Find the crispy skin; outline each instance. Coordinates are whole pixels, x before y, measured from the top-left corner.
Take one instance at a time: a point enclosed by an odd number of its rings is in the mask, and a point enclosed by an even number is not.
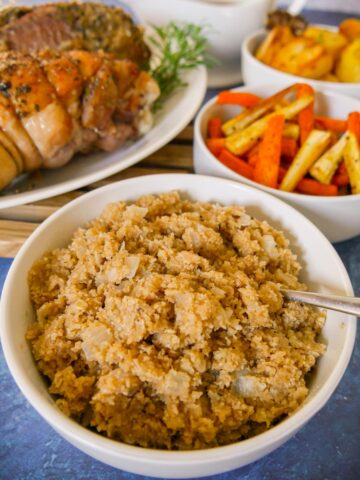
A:
[[[0,142],[0,162],[1,166],[0,171],[0,189],[2,189],[8,185],[17,174],[17,166],[14,160],[8,151],[4,147]]]
[[[39,60],[45,74],[55,90],[58,97],[65,106],[71,115],[77,118],[80,116],[80,99],[84,89],[85,83],[78,65],[75,61],[68,57],[63,55],[48,51],[39,53]]]
[[[5,50],[14,50],[24,52],[34,52],[49,48],[55,50],[63,50],[81,49],[92,51],[102,50],[113,53],[119,58],[127,58],[140,65],[144,64],[149,60],[150,52],[143,40],[143,33],[141,28],[135,25],[131,18],[120,8],[89,2],[81,4],[74,3],[63,3],[51,4],[29,8],[9,8],[0,16],[0,46]]]
[[[59,100],[54,89],[36,60],[30,56],[13,53],[1,53],[0,58],[0,82],[9,86],[8,94],[17,115],[25,129],[33,141],[43,159],[45,166],[69,141],[72,134],[72,122],[69,114]]]
[[[7,90],[3,90],[0,95],[0,127],[16,146],[21,153],[24,159],[24,166],[26,171],[31,171],[41,167],[42,159],[39,152],[35,146],[32,140],[24,128],[15,111],[12,104],[7,95]]]
[[[16,164],[17,174],[21,174],[24,168],[24,162],[23,157],[16,146],[8,136],[1,130],[0,131],[0,144],[8,151],[15,163]]]
[[[118,95],[117,87],[113,78],[110,64],[105,60],[102,65],[93,78],[89,81],[83,100],[82,122],[83,126],[94,129],[100,132],[105,131],[113,125],[112,118],[115,111]]]

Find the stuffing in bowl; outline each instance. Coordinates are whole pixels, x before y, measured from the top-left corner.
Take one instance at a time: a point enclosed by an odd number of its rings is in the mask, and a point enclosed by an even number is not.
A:
[[[286,285],[300,288],[304,282],[313,290],[353,294],[344,265],[325,237],[303,216],[278,199],[250,187],[215,178],[186,175],[157,175],[126,180],[91,192],[65,206],[44,222],[22,247],[10,270],[2,295],[1,310],[1,337],[7,362],[18,385],[31,404],[58,433],[83,451],[106,463],[135,473],[173,478],[211,475],[242,466],[265,455],[288,439],[324,405],[340,381],[350,357],[355,337],[356,320],[336,312],[328,313],[326,323],[319,311],[284,301],[279,288]],[[299,276],[299,264],[305,267]]]

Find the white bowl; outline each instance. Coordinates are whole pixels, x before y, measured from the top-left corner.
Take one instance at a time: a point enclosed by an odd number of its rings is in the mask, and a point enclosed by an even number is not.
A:
[[[207,36],[209,43],[209,53],[221,62],[220,67],[209,69],[209,86],[213,87],[237,84],[241,79],[239,56],[239,47],[247,35],[263,26],[265,22],[267,14],[271,8],[274,0],[245,0],[228,3],[212,3],[196,0],[127,0],[127,3],[139,13],[147,23],[158,25],[162,25],[171,21],[182,22],[191,22],[195,24],[201,24],[207,26]]]
[[[204,141],[206,133],[208,119],[213,116],[218,116],[225,120],[230,118],[239,113],[239,107],[231,106],[217,105],[215,97],[203,106],[196,118],[194,129],[194,167],[196,173],[221,177],[239,181],[272,194],[280,198],[295,207],[314,223],[328,238],[332,242],[342,241],[360,235],[360,194],[335,197],[326,197],[307,195],[282,191],[264,186],[246,178],[223,165],[208,149]],[[326,91],[321,92],[317,91],[315,103],[317,114],[346,119],[349,112],[356,110],[360,111],[360,101],[353,98]],[[248,91],[263,97],[267,97],[280,90],[279,84],[266,84],[237,88],[236,91]],[[293,79],[291,82],[286,82],[282,86],[286,87],[294,83]]]
[[[330,90],[342,94],[355,97],[360,99],[360,83],[352,83],[330,82],[310,79],[286,73],[271,67],[259,61],[255,56],[255,52],[266,36],[266,32],[262,29],[250,34],[243,42],[241,48],[241,60],[243,80],[246,86],[251,86],[261,84],[265,81],[277,84],[279,88],[300,81],[308,83],[318,90]],[[334,26],[322,25],[318,25],[329,30],[334,30]]]
[[[29,238],[22,247],[12,265],[6,280],[1,301],[1,339],[7,363],[17,384],[29,402],[46,421],[62,436],[75,446],[95,458],[117,468],[144,475],[171,478],[188,478],[215,474],[239,467],[254,461],[274,450],[288,439],[324,406],[343,376],[352,352],[356,330],[356,318],[333,312],[329,313],[322,336],[327,345],[327,351],[321,358],[313,375],[308,398],[297,412],[267,432],[250,439],[227,446],[197,451],[163,451],[130,446],[106,438],[87,429],[64,415],[56,406],[33,360],[29,346],[25,340],[25,333],[34,316],[28,293],[27,274],[33,262],[47,251],[67,244],[74,230],[99,214],[105,205],[113,201],[134,199],[143,194],[158,193],[176,189],[186,193],[195,200],[245,205],[250,213],[261,219],[266,219],[276,227],[283,229],[292,242],[292,249],[297,253],[304,268],[303,278],[314,290],[352,295],[353,291],[345,268],[333,247],[315,226],[294,209],[274,197],[250,187],[226,180],[194,175],[175,174],[139,177],[112,184],[95,190],[71,202],[47,219]]]

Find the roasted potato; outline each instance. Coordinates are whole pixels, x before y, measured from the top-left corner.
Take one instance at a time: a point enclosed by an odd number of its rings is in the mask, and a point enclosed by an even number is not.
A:
[[[355,83],[360,82],[360,37],[356,39],[345,48],[341,55],[336,68],[336,74],[341,82],[348,82]]]
[[[338,82],[340,81],[336,75],[332,73],[329,73],[325,75],[322,77],[318,79],[322,81],[334,82]]]
[[[262,62],[270,65],[272,62],[274,57],[281,48],[289,42],[295,38],[291,31],[289,27],[283,26],[277,26],[272,29],[268,34],[263,43],[261,44],[256,53],[256,58]]]
[[[327,51],[336,59],[340,54],[344,47],[347,45],[348,41],[346,37],[340,33],[335,32],[316,27],[310,26],[305,31],[303,35],[306,38],[312,39],[315,43],[324,46]]]
[[[360,81],[360,20],[351,17],[340,24],[338,32],[314,26],[308,26],[302,34],[294,35],[288,26],[276,26],[269,33],[256,52],[256,57],[261,61],[276,69],[298,76],[330,82],[356,83]]]
[[[339,28],[339,30],[347,39],[351,41],[356,39],[360,37],[360,20],[358,19],[353,18],[349,18],[340,23]]]
[[[296,75],[304,77],[318,79],[331,72],[333,65],[333,56],[327,52],[324,46],[315,44],[313,40],[305,38],[297,38],[289,43],[278,51],[271,65],[275,68]]]

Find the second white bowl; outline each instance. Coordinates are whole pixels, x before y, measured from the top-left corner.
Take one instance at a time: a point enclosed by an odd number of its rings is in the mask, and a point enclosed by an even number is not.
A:
[[[239,113],[239,107],[233,106],[218,105],[215,98],[205,104],[196,117],[194,129],[194,167],[196,173],[221,177],[239,181],[275,195],[296,208],[314,223],[327,237],[332,242],[342,241],[360,235],[360,194],[335,197],[326,197],[307,195],[282,191],[261,185],[238,174],[221,163],[207,148],[205,141],[208,119],[214,116],[220,117],[224,120],[229,119]],[[317,91],[315,103],[317,114],[336,118],[345,119],[349,113],[355,110],[360,112],[360,101],[353,98],[326,91],[321,92]],[[251,92],[265,98],[275,93],[281,89],[278,84],[267,84],[243,87],[235,90]],[[286,87],[295,82],[289,81],[282,85]]]
[[[263,29],[250,34],[244,41],[241,48],[241,60],[243,80],[246,86],[251,86],[261,84],[265,81],[278,84],[279,89],[292,83],[301,82],[305,82],[311,85],[318,90],[330,90],[342,94],[356,97],[360,99],[360,83],[348,83],[323,81],[300,77],[278,70],[267,65],[258,60],[255,56],[255,52],[265,38],[267,32]],[[334,30],[334,27],[326,25],[318,25],[329,30]]]

